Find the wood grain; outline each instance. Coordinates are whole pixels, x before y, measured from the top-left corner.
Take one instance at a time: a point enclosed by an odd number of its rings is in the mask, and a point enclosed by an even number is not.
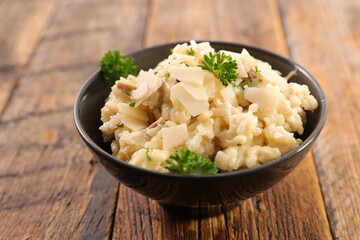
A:
[[[52,19],[44,31],[43,37],[18,83],[2,116],[0,126],[0,239],[100,239],[111,237],[118,187],[117,181],[103,170],[94,160],[80,138],[74,126],[72,111],[76,94],[89,75],[98,68],[99,60],[104,53],[110,49],[121,49],[126,52],[140,47],[143,39],[141,24],[146,24],[144,11],[133,12],[147,6],[145,1],[68,1],[60,1],[53,14]]]
[[[234,42],[239,42],[269,49],[281,54],[287,55],[287,49],[284,38],[278,12],[278,8],[275,1],[252,1],[250,4],[245,1],[236,1],[232,0],[218,1],[197,0],[195,1],[188,0],[171,2],[163,0],[156,0],[151,2],[148,23],[146,30],[145,41],[145,45],[147,46],[176,41],[184,41],[193,39],[198,40],[214,40]],[[254,8],[259,13],[263,14],[263,17],[254,17]],[[273,35],[276,30],[277,34]],[[264,19],[271,19],[269,21]]]
[[[19,0],[5,0],[0,2],[0,14],[1,18],[0,31],[0,60],[0,117],[21,75],[24,68],[28,62],[42,36],[42,32],[49,20],[56,5],[57,1],[35,0],[26,2]]]
[[[180,209],[167,210],[152,200],[147,200],[122,186],[120,188],[114,230],[114,239],[262,239],[332,239],[314,163],[311,154],[288,177],[271,189],[253,198],[239,203],[234,209],[196,210],[190,212]],[[145,45],[149,46],[166,42],[194,39],[206,39],[239,42],[259,46],[287,56],[288,50],[285,41],[278,7],[276,1],[252,1],[250,5],[243,1],[174,1],[156,0],[151,2],[149,15],[145,38]],[[152,223],[149,230],[148,222]]]
[[[358,69],[360,65],[360,2],[353,0],[314,1],[256,0],[252,1],[180,0],[173,1],[157,0],[78,0],[35,0],[31,1],[3,0],[0,4],[0,143],[0,239],[290,239],[360,239],[360,177],[360,127],[360,98],[358,92],[360,81]],[[211,209],[186,209],[163,206],[134,192],[116,181],[94,160],[78,135],[73,123],[72,108],[76,93],[89,75],[98,68],[98,63],[105,51],[119,49],[126,53],[144,46],[189,39],[204,39],[237,42],[258,46],[291,58],[314,74],[324,88],[329,104],[329,116],[323,132],[314,148],[315,164],[311,153],[286,179],[267,191],[234,206]]]
[[[360,24],[360,1],[343,1],[337,0],[324,2],[325,1],[280,1],[281,9],[284,19],[285,30],[292,57],[311,71],[323,87],[327,97],[329,108],[327,122],[322,134],[314,148],[314,154],[327,211],[333,235],[337,239],[360,239],[360,133],[359,125],[360,121],[360,96],[358,92],[360,85],[360,76],[359,72],[360,60]]]

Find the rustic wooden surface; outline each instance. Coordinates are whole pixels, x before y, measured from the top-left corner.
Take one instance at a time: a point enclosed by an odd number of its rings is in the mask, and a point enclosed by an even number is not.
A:
[[[81,0],[77,1],[65,0],[2,0],[0,6],[0,239],[263,239],[360,239],[360,96],[358,92],[360,88],[360,2],[353,0],[312,1],[258,0],[251,1],[181,0],[172,1],[158,0]],[[139,48],[167,42],[191,39],[206,39],[245,43],[261,47],[291,58],[307,69],[319,80],[328,98],[329,112],[326,125],[312,152],[289,176],[269,190],[253,198],[239,203],[231,209],[225,207],[213,210],[194,210],[190,213],[183,209],[165,208],[154,201],[135,193],[116,181],[94,160],[79,137],[73,124],[72,109],[76,93],[89,75],[96,70],[104,52],[115,49],[127,53]]]

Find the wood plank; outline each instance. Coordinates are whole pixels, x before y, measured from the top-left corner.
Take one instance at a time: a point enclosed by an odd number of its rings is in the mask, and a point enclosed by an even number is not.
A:
[[[188,215],[181,210],[169,211],[152,200],[148,200],[148,204],[142,200],[143,197],[131,191],[120,190],[115,222],[114,239],[233,239],[331,239],[331,236],[315,167],[311,153],[288,177],[271,189],[251,199],[241,202],[233,209],[222,208],[220,213],[213,210],[195,211]],[[174,1],[170,3],[164,0],[156,0],[151,2],[147,28],[146,27],[145,45],[149,46],[172,41],[196,39],[206,39],[239,42],[263,47],[286,56],[288,52],[283,33],[278,8],[276,1],[253,1],[249,4],[243,1],[207,1],[203,0],[195,1]],[[156,223],[151,226],[151,230],[139,231],[143,225],[141,219],[149,218]],[[125,213],[134,213],[141,213],[140,217],[130,217]],[[135,200],[142,204],[131,205]],[[150,231],[152,235],[148,237]]]
[[[328,101],[329,109],[327,121],[322,134],[314,148],[314,155],[329,220],[334,238],[339,239],[360,239],[360,156],[360,130],[359,126],[360,120],[360,96],[358,92],[360,85],[360,75],[358,70],[360,65],[360,24],[360,2],[352,0],[341,1],[337,0],[324,2],[320,1],[282,1],[280,5],[284,21],[285,30],[292,57],[309,70],[318,80],[324,89]]]
[[[0,2],[0,14],[1,18],[0,31],[0,58],[0,117],[11,95],[26,64],[27,64],[37,45],[40,40],[43,30],[48,22],[53,10],[56,5],[57,1],[35,0],[33,1],[5,0]],[[27,11],[23,11],[25,7]]]
[[[122,49],[125,53],[141,46],[143,37],[142,26],[145,22],[146,1],[75,1],[65,0],[60,3],[51,22],[45,30],[44,37],[21,78],[8,106],[4,112],[0,126],[0,239],[102,239],[112,236],[113,217],[118,193],[118,182],[94,161],[90,153],[80,138],[74,126],[72,110],[76,94],[89,75],[98,68],[101,56],[110,49]]]
[[[146,28],[145,43],[146,46],[155,45],[168,42],[180,41],[184,41],[193,39],[198,40],[216,40],[243,43],[265,48],[286,55],[287,50],[278,16],[277,7],[275,2],[254,1],[249,4],[245,2],[241,1],[228,0],[224,1],[214,1],[200,0],[194,1],[188,0],[171,2],[156,0],[150,6],[152,10],[148,20],[148,27]],[[259,17],[254,17],[254,9],[258,12],[262,13],[266,19],[271,19],[265,22],[264,19]],[[278,33],[274,35],[274,30]]]

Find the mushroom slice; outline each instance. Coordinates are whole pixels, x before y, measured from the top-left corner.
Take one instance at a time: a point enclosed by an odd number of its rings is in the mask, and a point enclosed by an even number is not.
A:
[[[132,100],[134,100],[135,104],[135,108],[137,107],[159,89],[166,80],[166,78],[159,78],[157,77],[152,69],[148,70],[150,71],[140,71],[139,75],[138,76],[138,85],[136,90],[133,90],[131,96]]]
[[[159,125],[164,125],[165,123],[165,121],[163,117],[161,117],[158,119],[150,125],[147,129],[151,129],[157,127]]]
[[[132,85],[127,82],[121,81],[122,80],[116,82],[116,87],[120,90],[128,92],[133,90],[136,89],[136,86]]]

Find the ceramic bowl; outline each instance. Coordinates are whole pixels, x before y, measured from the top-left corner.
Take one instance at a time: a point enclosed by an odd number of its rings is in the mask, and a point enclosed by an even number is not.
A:
[[[301,145],[289,153],[278,159],[255,168],[211,175],[198,175],[194,176],[160,173],[131,165],[112,156],[109,143],[104,143],[99,128],[101,124],[100,117],[100,110],[104,105],[104,101],[110,92],[110,87],[103,81],[101,70],[97,70],[85,83],[79,91],[74,107],[74,117],[76,126],[82,138],[94,156],[103,166],[106,170],[123,184],[143,195],[164,204],[189,207],[209,207],[223,205],[229,205],[251,197],[275,185],[293,170],[305,157],[311,148],[322,129],[326,119],[327,107],[325,95],[318,82],[303,68],[290,60],[273,53],[255,47],[232,43],[210,41],[211,46],[217,50],[223,49],[240,53],[244,47],[256,58],[270,63],[275,68],[285,75],[296,68],[298,74],[289,81],[308,85],[313,96],[317,99],[319,106],[314,112],[307,112],[307,120],[304,133],[301,137],[303,141]],[[139,50],[127,55],[134,58],[134,62],[141,69],[147,69],[155,67],[157,63],[164,59],[170,54],[170,49],[179,43],[170,43]]]

